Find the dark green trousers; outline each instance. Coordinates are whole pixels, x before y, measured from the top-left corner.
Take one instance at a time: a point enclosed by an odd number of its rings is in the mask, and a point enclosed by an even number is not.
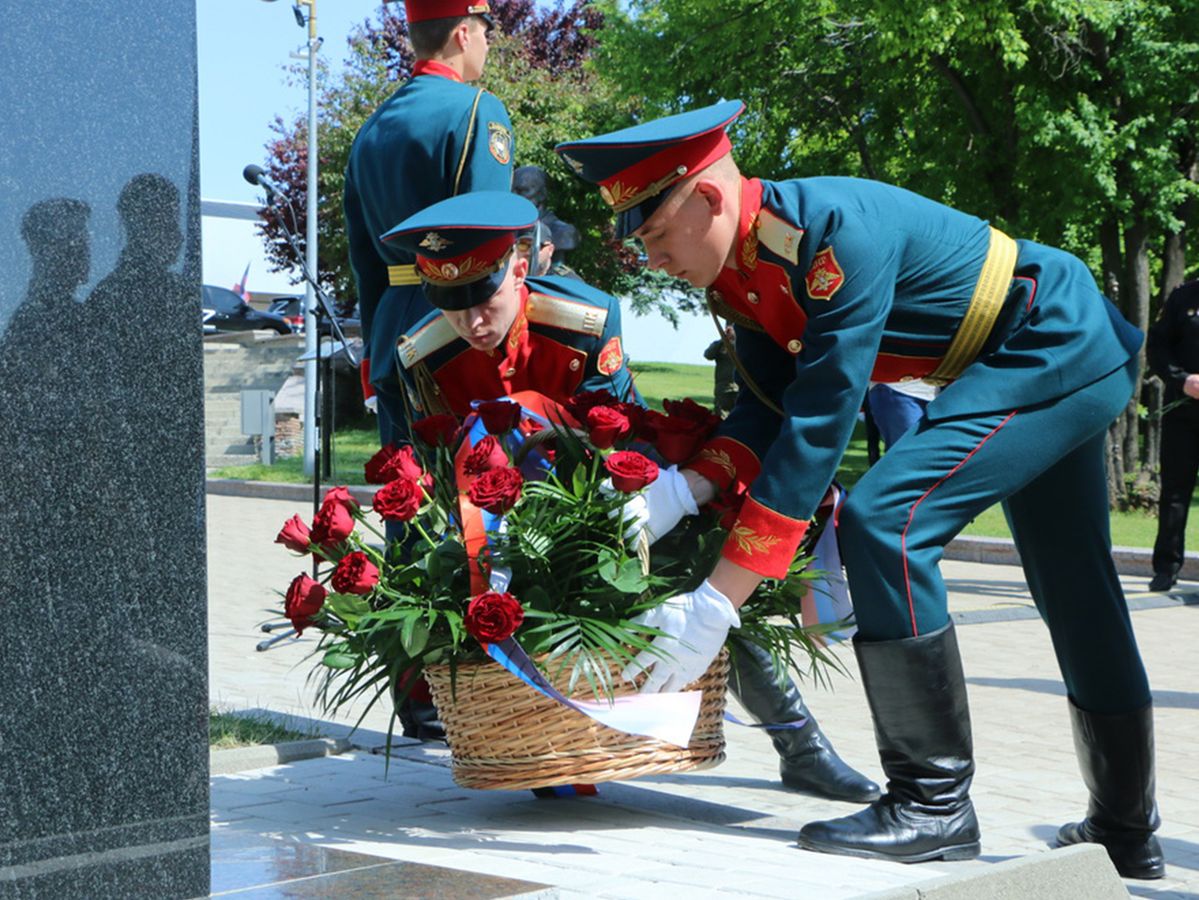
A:
[[[1112,558],[1104,460],[1104,437],[1108,425],[1129,401],[1135,378],[1135,361],[1078,391],[1029,409],[939,421],[924,419],[873,466],[850,493],[840,515],[838,532],[862,641],[883,641],[928,634],[948,622],[946,590],[939,569],[944,546],[974,517],[999,501],[1003,504],[1036,606],[1049,628],[1066,689],[1079,707],[1108,715],[1140,709],[1150,701],[1149,688]]]

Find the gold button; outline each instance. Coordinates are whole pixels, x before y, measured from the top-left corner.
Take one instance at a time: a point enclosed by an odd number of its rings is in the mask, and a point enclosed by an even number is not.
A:
[[[576,371],[580,369],[581,364],[578,359],[572,359],[569,364],[570,371]]]
[[[781,285],[782,292],[786,295],[790,294],[789,286],[785,283]]]
[[[747,295],[747,299],[749,303],[755,305],[759,303],[759,296],[757,292],[750,291]]]
[[[904,375],[899,378],[900,383],[905,383],[910,382],[916,380],[915,376],[909,375]]]
[[[788,342],[787,347],[788,351],[794,354],[798,354],[802,349],[802,342],[797,339],[793,339]]]
[[[504,376],[506,378],[511,378],[515,376],[517,372],[516,367],[510,367],[505,371]]]

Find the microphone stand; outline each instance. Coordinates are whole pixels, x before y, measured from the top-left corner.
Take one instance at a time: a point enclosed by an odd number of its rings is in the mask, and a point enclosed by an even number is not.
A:
[[[322,467],[321,445],[331,447],[331,435],[325,434],[322,370],[323,366],[321,333],[323,320],[329,321],[331,338],[340,341],[352,367],[359,368],[362,356],[351,347],[335,314],[332,303],[312,272],[308,268],[292,228],[288,224],[277,203],[271,202],[277,197],[286,205],[294,220],[294,211],[289,200],[280,193],[267,188],[267,207],[275,217],[298,264],[303,280],[312,286],[318,307],[313,311],[317,327],[315,379],[314,392],[316,398],[315,409],[315,426],[321,436],[318,447],[314,449],[313,484],[313,515],[319,510]],[[313,577],[317,574],[318,558],[313,555]],[[332,382],[331,371],[325,371],[325,380]],[[323,456],[330,457],[331,453],[327,452]]]

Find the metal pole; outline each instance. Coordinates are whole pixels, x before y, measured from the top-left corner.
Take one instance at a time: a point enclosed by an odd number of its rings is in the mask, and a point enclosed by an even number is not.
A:
[[[306,234],[306,260],[309,271],[314,278],[319,278],[317,225],[318,215],[318,131],[316,105],[316,57],[320,42],[317,37],[316,18],[316,0],[299,0],[308,10],[308,118]],[[317,343],[319,339],[315,315],[316,299],[313,285],[308,282],[304,301],[305,347],[306,359],[304,369],[305,388],[304,405],[304,472],[311,477],[316,471],[316,449],[318,445],[316,422]]]

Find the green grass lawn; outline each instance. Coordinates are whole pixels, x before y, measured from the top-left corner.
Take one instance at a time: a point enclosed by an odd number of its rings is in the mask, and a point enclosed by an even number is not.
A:
[[[318,736],[316,732],[304,732],[286,728],[267,718],[250,715],[240,715],[211,708],[209,722],[209,741],[210,749],[221,750],[307,739]]]
[[[708,406],[713,405],[713,385],[714,366],[710,364],[704,365],[648,362],[630,364],[637,387],[648,404],[654,409],[662,410],[662,399],[683,399],[689,397]]]
[[[632,364],[636,385],[651,407],[661,410],[663,399],[679,399],[690,397],[709,406],[713,401],[713,365],[644,362]],[[340,484],[363,484],[363,464],[378,449],[378,439],[374,430],[340,430],[334,437],[333,476],[324,481]],[[1156,516],[1141,512],[1113,512],[1111,518],[1113,544],[1121,546],[1152,547],[1156,532]],[[303,473],[301,458],[281,460],[271,467],[259,464],[223,468],[212,472],[213,477],[300,483],[310,481]],[[838,476],[845,487],[851,487],[867,469],[867,458],[863,427],[859,425],[842,461]],[[1000,508],[996,506],[979,515],[963,532],[967,535],[1009,538],[1010,534]],[[1188,520],[1186,542],[1189,547],[1199,546],[1199,499],[1192,500],[1192,513]]]

